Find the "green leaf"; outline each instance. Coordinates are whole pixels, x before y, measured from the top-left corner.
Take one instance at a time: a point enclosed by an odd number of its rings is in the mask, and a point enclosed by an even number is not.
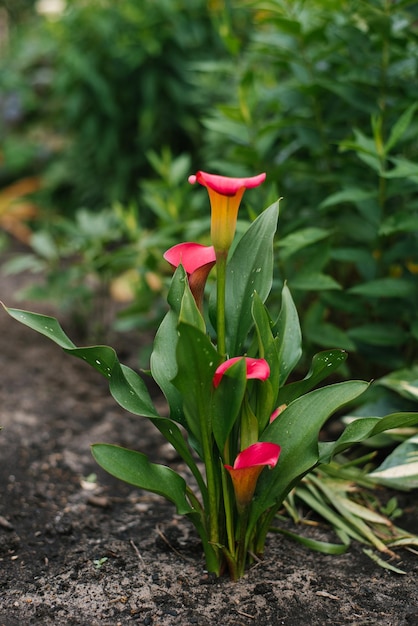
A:
[[[130,368],[122,364],[116,359],[113,366],[109,382],[110,391],[115,400],[125,409],[136,415],[139,415],[151,418],[160,417],[155,408],[148,393],[145,383],[141,377],[134,371]]]
[[[187,485],[183,478],[166,466],[150,463],[147,457],[141,453],[110,444],[93,444],[92,449],[92,454],[98,464],[110,474],[123,481],[145,490],[161,495],[175,504],[178,514],[187,514],[196,512],[189,503],[186,496]]]
[[[206,488],[203,481],[190,450],[184,439],[181,431],[177,425],[170,419],[159,416],[149,398],[149,404],[145,401],[149,396],[144,382],[136,372],[124,365],[113,367],[111,378],[109,382],[110,391],[115,400],[124,408],[134,414],[148,417],[165,438],[175,449],[191,470],[197,481],[203,494]]]
[[[199,328],[202,332],[206,332],[206,327],[205,322],[197,306],[194,298],[191,292],[188,282],[185,285],[183,296],[181,301],[181,305],[179,317],[179,322],[183,322]]]
[[[279,240],[278,245],[280,252],[280,256],[281,260],[285,260],[302,249],[326,238],[330,236],[331,231],[315,227],[308,227],[294,232]]]
[[[349,337],[347,333],[331,323],[317,323],[316,325],[310,324],[305,330],[305,336],[309,338],[309,340],[315,344],[322,346],[336,346],[341,349],[356,352],[356,345]]]
[[[59,345],[60,347],[69,349],[76,348],[73,343],[64,332],[61,326],[55,318],[48,316],[18,309],[8,308],[3,304],[4,308],[9,315],[16,320],[43,335],[44,335]]]
[[[298,486],[296,490],[296,496],[302,500],[311,509],[317,513],[330,523],[338,534],[345,537],[348,543],[350,538],[360,542],[364,540],[361,531],[347,519],[341,510],[340,511],[333,506],[335,492],[326,487],[326,480],[319,483],[320,489],[309,483],[313,474],[309,474],[306,479],[308,484],[307,487],[303,486]],[[328,491],[328,499],[324,496]],[[351,517],[351,522],[354,521]]]
[[[170,410],[170,418],[185,426],[185,419],[183,409],[183,404],[181,395],[177,388],[173,385],[172,381],[177,373],[176,350],[178,335],[177,331],[178,321],[178,316],[172,309],[166,315],[161,323],[154,340],[153,350],[151,355],[150,362],[151,372],[152,376],[162,391],[168,403]]]
[[[186,422],[183,410],[183,403],[181,395],[172,382],[177,373],[176,349],[178,338],[177,329],[184,296],[188,289],[187,276],[182,266],[179,266],[174,273],[167,299],[171,309],[164,318],[157,331],[150,360],[151,374],[163,393],[169,405],[171,418],[184,426]],[[183,308],[183,315],[187,316],[186,308]]]
[[[389,277],[387,278],[382,278],[366,282],[355,286],[347,290],[351,294],[371,297],[390,298],[401,298],[413,296],[415,293],[415,287],[413,283],[407,279],[393,278]]]
[[[408,212],[397,211],[395,214],[390,216],[381,223],[379,230],[379,235],[386,236],[401,232],[407,232],[416,233],[418,230],[418,215]]]
[[[279,381],[280,387],[284,384],[293,369],[300,359],[302,352],[302,338],[298,314],[290,292],[285,284],[282,290],[282,300],[280,314],[273,331],[278,335],[279,341],[278,349],[280,370]]]
[[[401,413],[395,413],[382,417],[365,417],[352,421],[345,429],[338,439],[334,442],[322,442],[319,444],[320,454],[320,463],[329,463],[334,455],[343,451],[378,434],[391,429],[412,426],[418,423],[418,413],[403,412]]]
[[[359,158],[380,175],[382,174],[382,168],[381,161],[379,157],[374,139],[368,137],[358,129],[354,129],[355,140],[348,140],[340,142],[339,146],[341,151],[350,150],[354,150]]]
[[[361,342],[371,345],[378,346],[397,346],[406,342],[409,336],[406,332],[392,324],[364,324],[364,325],[352,328],[347,331],[348,336],[354,341]]]
[[[226,321],[227,349],[229,356],[235,356],[241,354],[247,338],[248,333],[252,325],[251,302],[255,292],[259,294],[260,299],[264,302],[270,291],[272,283],[273,265],[273,241],[278,219],[278,201],[263,212],[250,226],[238,243],[227,266]]]
[[[280,505],[289,492],[298,481],[319,462],[318,438],[320,429],[330,416],[347,403],[353,400],[367,389],[368,384],[362,381],[348,381],[328,386],[311,392],[293,401],[265,430],[262,435],[261,440],[275,443],[281,446],[281,454],[276,467],[271,470],[266,470],[262,473],[258,482],[256,494],[252,504],[250,515],[251,523],[255,523],[261,514],[271,507]]]
[[[370,473],[367,475],[378,483],[394,489],[407,490],[418,487],[418,435],[415,435],[397,446],[393,452],[388,455],[381,465]]]
[[[390,563],[386,561],[373,552],[372,550],[364,548],[363,551],[365,554],[381,567],[389,570],[399,574],[406,574],[406,572],[396,567]]]
[[[414,102],[400,117],[396,122],[392,128],[388,139],[384,147],[385,156],[390,152],[390,151],[399,141],[408,129],[410,125],[418,105]]]
[[[198,442],[202,443],[202,428],[210,430],[212,426],[212,404],[213,378],[215,371],[222,359],[206,334],[197,328],[180,322],[177,329],[178,337],[176,355],[178,370],[173,383],[182,395],[184,412],[186,419],[186,425],[188,432],[193,434]]]
[[[140,375],[129,368],[120,364],[115,351],[111,348],[106,346],[93,346],[84,348],[63,349],[69,354],[87,362],[108,379],[110,392],[116,401],[124,408],[134,414],[146,417],[160,417],[154,406],[145,384]]]
[[[297,398],[305,394],[315,387],[320,382],[336,371],[347,359],[347,353],[339,349],[334,349],[321,352],[314,355],[309,372],[303,380],[291,383],[281,388],[279,395],[278,404],[288,404]]]
[[[319,208],[322,210],[329,207],[339,205],[345,203],[351,203],[356,204],[356,203],[376,197],[377,193],[375,190],[369,191],[364,190],[356,188],[348,188],[333,194],[329,196],[320,204]]]
[[[110,379],[112,374],[112,371],[118,361],[116,353],[114,349],[108,346],[89,346],[91,347],[71,348],[73,349],[64,348],[64,351],[71,355],[81,359],[90,365],[104,376]]]
[[[226,442],[234,424],[239,414],[244,397],[247,382],[246,375],[246,365],[244,359],[233,364],[224,374],[218,387],[213,389],[212,408],[212,428],[214,437],[219,450],[223,452]]]
[[[204,119],[203,123],[205,127],[214,132],[221,135],[225,135],[229,140],[236,141],[240,144],[244,141],[246,143],[250,142],[249,130],[247,125],[236,121],[225,119],[226,118],[220,119],[213,117]]]
[[[301,544],[310,549],[324,554],[333,555],[338,555],[346,553],[350,545],[350,541],[342,544],[334,544],[327,542],[312,539],[286,530],[279,527],[272,527],[271,531],[279,533]]]
[[[394,391],[402,396],[414,401],[418,401],[418,364],[409,368],[390,373],[377,381],[375,383],[388,388]]]
[[[276,398],[280,383],[280,368],[279,339],[273,335],[273,323],[265,306],[256,293],[253,300],[252,312],[258,340],[258,357],[263,358],[268,362],[270,369],[269,381],[274,392],[275,399]],[[272,407],[271,413],[274,407]]]
[[[341,285],[329,275],[318,272],[303,271],[299,273],[293,278],[289,279],[289,283],[292,289],[311,291],[338,290],[342,289]]]
[[[17,320],[49,338],[63,348],[65,352],[86,362],[108,379],[110,391],[117,402],[123,407],[135,414],[147,417],[160,417],[153,404],[145,384],[139,374],[120,364],[116,353],[113,348],[106,346],[94,346],[77,348],[66,335],[56,319],[51,317],[14,309],[9,309],[5,307],[7,312]]]
[[[329,512],[325,517],[331,521],[332,520],[331,513],[334,518],[332,522],[336,528],[340,528],[345,534],[359,541],[368,543],[380,550],[385,551],[386,547],[382,540],[365,521],[365,510],[376,521],[390,526],[390,522],[381,516],[369,511],[364,507],[360,507],[344,494],[344,492],[334,487],[333,483],[313,475],[306,480],[312,480],[316,488],[313,493],[321,498],[323,493],[327,502],[331,503],[332,507]],[[313,510],[317,510],[315,506]]]
[[[168,303],[173,311],[180,315],[181,306],[185,290],[188,282],[186,273],[182,265],[179,265],[176,269],[173,275],[168,294],[167,299]]]
[[[390,160],[393,166],[392,168],[386,171],[381,173],[381,175],[388,179],[397,178],[402,178],[409,179],[415,182],[418,180],[418,166],[416,162],[410,161],[406,159],[392,157]]]
[[[76,348],[65,334],[55,318],[12,309],[6,309],[14,318],[47,336],[63,348],[69,354],[87,362],[108,379],[110,392],[116,401],[125,409],[134,414],[149,418],[165,437],[174,447],[191,469],[197,480],[201,484],[201,478],[189,449],[185,442],[180,430],[172,421],[159,415],[152,402],[145,384],[141,376],[128,367],[120,364],[115,351],[111,348],[106,346],[97,346],[81,348]]]

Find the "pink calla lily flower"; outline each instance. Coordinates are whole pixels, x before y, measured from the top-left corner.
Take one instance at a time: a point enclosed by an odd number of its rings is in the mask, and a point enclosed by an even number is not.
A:
[[[268,364],[264,359],[260,359],[245,357],[234,357],[227,360],[220,364],[216,370],[213,379],[213,384],[215,388],[218,387],[225,372],[235,363],[241,359],[245,359],[246,365],[246,373],[247,379],[253,379],[266,380],[270,375],[270,368]]]
[[[188,275],[189,285],[199,310],[203,311],[203,299],[205,284],[210,271],[216,262],[215,251],[213,247],[190,242],[186,242],[175,245],[164,253],[163,258],[176,268],[181,264]]]
[[[239,206],[243,195],[246,189],[253,188],[260,185],[266,178],[265,172],[256,176],[245,178],[234,178],[211,174],[199,170],[195,175],[190,176],[188,180],[192,184],[199,183],[207,188],[211,205],[211,236],[216,252],[226,254],[232,243],[235,232]]]
[[[227,465],[224,466],[229,473],[233,484],[238,509],[242,512],[250,503],[254,494],[258,478],[265,466],[272,468],[276,466],[279,458],[281,449],[279,445],[269,442],[257,442],[246,448],[237,455],[233,466]]]
[[[163,257],[167,261],[174,267],[178,267],[181,263],[188,275],[192,275],[195,271],[208,264],[214,265],[216,261],[215,253],[213,246],[206,246],[201,244],[189,242],[180,243],[172,247],[164,253]]]

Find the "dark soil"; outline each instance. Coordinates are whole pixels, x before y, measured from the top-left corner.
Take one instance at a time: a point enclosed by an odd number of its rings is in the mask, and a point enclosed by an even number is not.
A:
[[[382,569],[363,553],[362,546],[355,544],[345,556],[326,556],[315,553],[279,535],[269,536],[265,560],[253,567],[238,584],[206,574],[202,553],[193,529],[165,501],[112,479],[95,465],[88,446],[97,441],[116,443],[147,452],[153,459],[179,467],[178,459],[147,421],[127,414],[118,407],[108,393],[106,381],[82,362],[65,355],[58,347],[0,312],[0,423],[3,428],[0,437],[0,626],[20,626],[28,624],[110,626],[130,624],[159,625],[240,626],[363,625],[402,626],[418,624],[418,555],[404,550],[396,564],[407,572],[402,576]],[[418,509],[414,493],[400,497],[406,513],[398,525],[415,532]],[[135,342],[119,335],[115,340],[121,360],[136,367]],[[0,298],[14,307],[13,285],[2,277],[0,284]],[[322,527],[320,537],[336,541],[330,530]],[[44,313],[47,308],[39,304],[31,307]]]

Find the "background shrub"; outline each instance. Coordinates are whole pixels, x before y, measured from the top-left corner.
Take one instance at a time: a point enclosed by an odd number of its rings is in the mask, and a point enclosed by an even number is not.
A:
[[[287,280],[301,311],[305,336],[313,347],[334,345],[358,354],[360,359],[350,358],[354,369],[368,375],[413,362],[417,356],[418,323],[415,302],[418,287],[417,142],[417,59],[418,28],[416,3],[375,0],[366,3],[357,0],[297,2],[274,0],[257,4],[251,42],[234,68],[235,86],[205,120],[206,154],[210,167],[226,168],[228,163],[252,165],[255,171],[266,170],[283,200],[280,221],[278,284]]]

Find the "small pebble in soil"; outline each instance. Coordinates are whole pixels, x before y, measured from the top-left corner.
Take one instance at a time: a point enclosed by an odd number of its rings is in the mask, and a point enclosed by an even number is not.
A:
[[[1,516],[0,517],[0,527],[6,530],[13,530],[14,528],[13,526],[5,517]]]

